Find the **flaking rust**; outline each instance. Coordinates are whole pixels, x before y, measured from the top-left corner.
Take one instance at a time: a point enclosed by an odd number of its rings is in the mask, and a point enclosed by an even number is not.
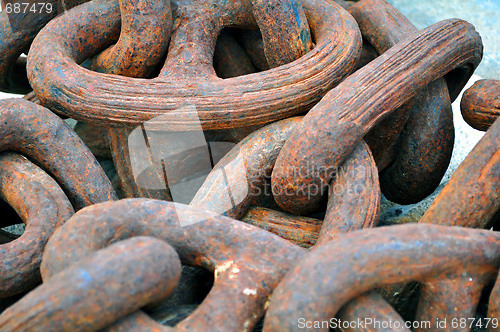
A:
[[[79,67],[77,63],[115,42],[119,31],[120,16],[117,2],[100,0],[84,4],[51,22],[36,38],[32,45],[28,63],[28,73],[31,85],[42,103],[54,111],[82,121],[104,126],[125,126],[134,127],[162,115],[171,115],[156,123],[151,121],[150,126],[158,125],[163,130],[193,130],[200,122],[204,130],[236,128],[267,123],[297,114],[309,109],[331,88],[335,86],[353,70],[361,48],[361,37],[354,20],[342,7],[333,3],[309,1],[302,2],[312,33],[317,35],[315,48],[305,56],[288,65],[264,72],[221,80],[216,75],[212,65],[213,51],[218,34],[225,25],[256,27],[249,1],[229,1],[223,6],[212,6],[212,2],[199,0],[195,3],[176,2],[172,12],[174,25],[166,62],[158,77],[147,80],[91,72]],[[195,123],[177,110],[195,105],[200,120]],[[101,95],[96,91],[106,91],[106,96]]]
[[[0,298],[6,298],[30,290],[42,282],[39,270],[42,258],[42,253],[46,244],[56,227],[60,226],[74,214],[73,207],[60,187],[47,173],[19,154],[4,151],[0,156],[0,197],[13,207],[26,225],[26,229],[19,239],[0,245]]]
[[[286,273],[305,252],[302,248],[263,230],[232,219],[180,204],[146,199],[127,199],[116,202],[110,202],[94,205],[81,210],[60,227],[51,238],[45,250],[41,270],[43,279],[61,295],[61,299],[42,303],[35,318],[23,314],[34,306],[41,305],[40,296],[45,292],[39,289],[28,295],[29,299],[16,304],[0,316],[0,326],[21,326],[28,322],[33,329],[47,329],[56,324],[75,326],[80,317],[76,315],[63,314],[64,320],[55,322],[46,318],[61,310],[69,314],[74,308],[59,305],[68,295],[73,284],[51,283],[52,278],[60,279],[59,274],[78,266],[78,262],[90,255],[98,248],[103,248],[131,237],[142,236],[152,236],[168,243],[174,248],[183,264],[201,266],[213,272],[219,271],[213,287],[201,306],[191,315],[176,326],[175,330],[183,331],[188,330],[221,331],[242,331],[246,321],[251,328],[264,313],[264,305],[273,290]],[[162,329],[160,325],[141,312],[137,312],[114,324],[109,330],[129,330],[140,327],[143,331]],[[106,317],[107,321],[114,321],[135,310],[124,312],[131,304],[109,295],[94,305],[100,308],[113,308],[113,317]],[[101,326],[100,319],[89,316],[89,326]],[[16,316],[16,325],[7,325],[12,318]],[[162,260],[153,258],[157,263],[147,263],[155,266]],[[122,269],[133,269],[133,263]],[[154,301],[156,296],[144,299]],[[187,221],[193,224],[182,227]],[[134,292],[130,286],[127,291]],[[10,328],[4,331],[14,331]]]
[[[338,240],[319,247],[300,261],[278,286],[273,293],[264,326],[264,331],[300,331],[296,316],[310,322],[328,320],[335,315],[344,304],[371,289],[397,282],[404,282],[418,280],[424,284],[415,320],[434,322],[438,319],[450,322],[454,319],[473,317],[482,289],[487,283],[495,280],[500,261],[500,235],[496,232],[455,227],[417,224],[408,224],[374,229],[367,229],[351,233]],[[425,330],[436,331],[441,330],[434,324]],[[462,330],[458,327],[453,329],[450,324],[448,330]],[[329,330],[323,326],[318,331]]]
[[[486,131],[496,120],[500,115],[500,81],[490,79],[488,80],[479,80],[470,88],[465,91],[460,105],[462,114],[465,121],[474,128],[479,130]]]
[[[470,77],[466,76],[450,76],[436,79],[376,125],[364,138],[372,150],[380,170],[382,191],[389,200],[402,204],[416,203],[428,196],[437,188],[450,162],[454,139],[453,117],[450,103],[457,97],[457,93]],[[363,37],[373,45],[380,55],[418,30],[412,23],[393,6],[383,0],[363,0],[349,7],[349,11],[359,23]],[[453,95],[449,95],[448,84]]]
[[[70,0],[64,5],[72,11],[33,22],[15,36],[7,30],[7,15],[0,13],[1,56],[0,61],[0,91],[29,92],[25,62],[18,56],[29,48],[27,73],[34,90],[23,99],[0,100],[0,203],[11,206],[28,227],[20,239],[0,245],[0,296],[8,305],[24,292],[29,292],[0,315],[0,331],[70,330],[75,331],[251,331],[262,317],[265,331],[293,331],[301,329],[300,321],[363,320],[368,317],[400,324],[399,331],[409,331],[398,311],[378,291],[402,291],[406,282],[421,281],[422,286],[415,321],[441,321],[473,317],[483,288],[497,278],[500,261],[500,237],[497,232],[467,229],[497,227],[499,213],[499,81],[481,80],[466,92],[461,107],[466,122],[487,132],[417,224],[377,228],[381,195],[403,204],[421,200],[437,187],[449,162],[453,141],[453,126],[450,106],[482,58],[482,42],[472,25],[458,19],[446,20],[419,31],[400,13],[384,0],[343,1],[303,0],[193,0],[95,0],[91,2]],[[213,273],[213,287],[200,305],[170,327],[162,326],[143,311],[193,282],[197,273],[179,282],[182,263]],[[78,119],[88,129],[86,139],[113,159],[126,196],[163,199],[134,198],[119,201],[100,165],[75,132],[53,113]],[[188,205],[166,202],[176,196],[175,186],[206,169],[209,175]],[[488,317],[497,318],[500,288],[498,280],[491,292]],[[210,169],[197,160],[210,149]],[[222,150],[211,149],[220,142],[226,144]],[[193,146],[188,138],[200,134]]]
[[[0,143],[0,151],[12,150],[24,155],[35,161],[49,174],[55,178],[68,197],[75,210],[100,202],[116,199],[116,195],[109,180],[95,158],[74,131],[58,117],[44,107],[32,103],[24,99],[8,99],[0,101],[0,130],[3,134]]]
[[[32,90],[27,78],[26,69],[26,58],[20,57],[23,52],[27,53],[31,43],[39,31],[51,20],[56,17],[60,8],[56,8],[55,2],[60,2],[51,0],[43,3],[49,3],[54,4],[49,11],[39,6],[32,11],[17,13],[13,10],[7,11],[6,8],[0,13],[0,42],[0,91],[11,93],[27,93]],[[65,2],[65,8],[68,10],[85,1],[79,0],[70,0]],[[30,5],[37,4],[36,2],[26,1],[25,3]],[[11,5],[14,3],[9,1]]]
[[[481,38],[472,25],[462,20],[454,19],[437,23],[410,36],[387,51],[381,56],[357,71],[328,93],[304,118],[301,124],[285,144],[273,170],[272,179],[273,190],[281,192],[289,188],[293,193],[289,195],[276,195],[275,199],[282,208],[293,213],[304,213],[315,211],[322,202],[321,190],[316,194],[309,193],[308,188],[325,188],[333,177],[316,171],[316,165],[326,165],[327,174],[333,174],[369,130],[381,120],[431,82],[455,70],[455,74],[470,77],[481,60],[482,52]],[[385,80],[377,79],[383,71]],[[435,70],[427,70],[431,64]]]

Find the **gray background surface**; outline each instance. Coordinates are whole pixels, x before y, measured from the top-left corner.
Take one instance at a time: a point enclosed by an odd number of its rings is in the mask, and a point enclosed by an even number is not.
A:
[[[473,24],[482,37],[484,46],[484,53],[483,60],[475,73],[482,77],[500,79],[500,25],[498,21],[500,13],[500,0],[393,0],[387,0],[400,10],[403,14],[409,18],[416,27],[420,29],[442,20],[450,18],[458,18],[463,19]]]

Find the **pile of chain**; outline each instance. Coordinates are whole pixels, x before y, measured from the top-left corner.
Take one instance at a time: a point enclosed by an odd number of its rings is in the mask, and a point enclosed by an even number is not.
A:
[[[417,223],[378,227],[381,196],[401,204],[418,203],[436,190],[449,164],[455,139],[451,106],[482,59],[482,40],[471,24],[452,18],[418,31],[398,10],[385,1],[281,0],[50,0],[43,4],[6,1],[0,16],[0,91],[22,94],[26,97],[0,100],[0,228],[24,222],[26,229],[20,237],[0,230],[0,331],[233,331],[367,330],[468,330],[479,327],[498,331],[500,315],[500,234],[496,231],[500,204],[500,81],[482,80],[465,92],[460,105],[465,120],[473,127],[486,132]],[[112,159],[116,174],[106,174],[98,160]],[[63,118],[78,120],[73,130]]]

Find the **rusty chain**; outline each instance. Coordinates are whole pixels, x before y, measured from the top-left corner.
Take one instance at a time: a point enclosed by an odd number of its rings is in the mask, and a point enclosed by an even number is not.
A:
[[[305,111],[318,101],[322,94],[339,82],[352,71],[354,64],[351,58],[356,58],[360,50],[361,36],[352,17],[343,9],[334,3],[305,1],[303,5],[309,19],[309,24],[317,37],[316,47],[305,56],[289,65],[253,75],[222,80],[216,77],[211,60],[217,35],[224,26],[255,26],[250,3],[230,1],[223,5],[200,0],[196,3],[179,1],[173,7],[174,26],[166,62],[157,78],[146,80],[92,73],[76,65],[96,51],[109,46],[118,35],[120,19],[118,4],[114,1],[96,1],[78,6],[79,11],[70,11],[52,21],[37,36],[31,47],[37,50],[28,63],[28,75],[34,90],[44,105],[58,112],[86,122],[109,126],[133,126],[163,115],[160,120],[151,122],[164,129],[192,130],[192,122],[184,113],[176,111],[184,106],[196,105],[203,129],[233,128],[267,123]],[[106,91],[105,95],[98,95],[98,91]],[[98,40],[87,36],[101,36]],[[139,93],[142,98],[133,98]]]
[[[196,312],[178,326],[178,330],[192,330],[239,331],[253,325],[263,312],[265,304],[274,288],[287,271],[302,253],[302,249],[261,229],[205,211],[180,204],[144,199],[128,199],[117,202],[102,203],[82,210],[67,221],[51,238],[45,250],[41,271],[43,278],[49,282],[72,266],[73,262],[82,260],[98,248],[106,248],[109,244],[136,236],[154,236],[170,244],[176,251],[184,264],[201,266],[215,273],[215,283],[210,293]],[[71,327],[79,319],[78,315],[64,315],[69,321],[57,321],[45,318],[60,310],[73,310],[60,301],[45,302],[43,310],[39,311],[36,317],[21,315],[38,302],[27,300],[11,306],[10,311],[0,315],[0,327],[10,321],[10,315],[19,316],[17,323],[20,327],[28,319],[34,328],[56,329],[61,323]],[[131,330],[133,326],[142,325],[159,328],[157,323],[144,317],[139,318],[138,313],[131,318],[124,321],[125,326],[122,330]],[[107,297],[102,301],[109,301],[106,306],[129,306],[122,301]],[[117,308],[114,320],[136,311]],[[43,289],[38,289],[29,294],[35,300],[41,296]],[[104,327],[97,318],[93,330]],[[59,291],[63,299],[70,288],[64,288]],[[185,226],[195,220],[200,222]],[[64,287],[59,281],[55,286]],[[91,238],[87,234],[96,234]],[[130,292],[135,292],[132,286]]]
[[[496,80],[479,80],[470,88],[465,91],[461,103],[461,109],[464,120],[474,128],[479,130],[486,131],[498,117],[500,114],[500,102],[499,98],[500,85],[500,81]]]
[[[265,322],[264,331],[300,331],[296,316],[310,322],[321,322],[335,316],[339,309],[351,299],[375,287],[403,281],[420,280],[424,283],[416,320],[425,321],[448,320],[472,317],[483,288],[488,281],[495,280],[500,262],[498,246],[500,238],[497,233],[481,230],[470,230],[463,228],[419,224],[394,226],[381,232],[376,229],[365,230],[352,233],[320,247],[302,260],[284,279],[273,293]],[[323,326],[315,331],[329,330]]]
[[[63,6],[55,6],[49,11],[40,13],[29,11],[23,15],[8,15],[7,11],[3,10],[0,14],[0,52],[1,56],[0,61],[0,91],[15,93],[27,93],[32,90],[27,78],[26,69],[26,58],[19,57],[23,52],[27,53],[31,43],[39,31],[52,19],[59,13],[63,12]],[[69,9],[86,1],[84,0],[65,0],[64,3],[64,8]],[[19,20],[17,16],[20,16]]]
[[[215,0],[125,0],[57,1],[57,10],[34,21],[33,15],[15,16],[0,12],[0,91],[32,94],[0,102],[0,212],[10,205],[3,227],[22,220],[27,230],[17,240],[1,230],[0,247],[0,331],[252,331],[262,319],[265,331],[301,331],[300,318],[305,322],[353,322],[368,319],[393,322],[392,330],[409,331],[406,315],[387,294],[409,295],[408,282],[420,281],[418,306],[412,313],[415,321],[447,321],[453,330],[470,330],[450,322],[473,318],[483,290],[491,285],[487,317],[498,322],[500,310],[498,271],[500,263],[499,235],[496,231],[467,228],[497,228],[500,214],[500,163],[499,80],[481,80],[465,92],[461,102],[462,117],[473,127],[487,132],[449,180],[416,225],[378,227],[381,195],[403,204],[421,201],[438,186],[450,161],[454,138],[451,102],[457,98],[482,58],[482,40],[471,24],[458,19],[446,20],[419,31],[395,8],[383,0],[342,1],[324,0],[219,1]],[[214,276],[213,287],[202,301],[167,328],[146,314],[162,302],[181,307],[177,294],[196,290],[196,274],[186,276],[185,265],[205,269]],[[125,198],[120,199],[94,156],[112,158]],[[179,203],[178,189],[206,171],[189,199]],[[59,118],[68,116],[79,121],[74,131]],[[204,161],[210,155],[209,172]],[[344,331],[361,329],[343,326]]]
[[[41,280],[39,269],[45,244],[55,228],[63,224],[75,212],[68,199],[57,183],[41,169],[19,154],[8,152],[0,154],[0,197],[13,207],[28,227],[21,237],[14,241],[0,245],[0,298],[8,297],[29,290],[38,284]]]
[[[315,210],[322,202],[322,189],[315,195],[309,194],[308,188],[325,188],[329,183],[335,171],[365,134],[386,115],[398,107],[432,81],[443,76],[451,71],[453,75],[470,77],[473,69],[479,64],[482,54],[482,45],[480,37],[470,24],[459,20],[447,20],[433,25],[414,34],[356,72],[327,94],[305,117],[301,124],[285,144],[273,170],[272,179],[273,188],[278,192],[288,191],[287,195],[275,195],[278,204],[291,213],[304,213]],[[327,172],[318,172],[319,165],[326,165]],[[384,72],[385,80],[377,79],[380,71]],[[443,48],[443,52],[437,52],[439,56],[431,56],[436,50]],[[454,43],[456,47],[450,47],[450,43]],[[457,93],[450,89],[452,95]],[[401,61],[403,54],[406,59]],[[460,73],[453,73],[454,69]]]
[[[415,96],[390,114],[372,129],[364,138],[367,142],[374,154],[381,172],[381,186],[383,194],[392,201],[404,204],[419,202],[433,192],[439,184],[450,162],[454,139],[454,131],[451,104],[460,88],[455,88],[456,84],[462,88],[468,77],[454,77],[450,75],[447,79],[441,78],[432,82]],[[359,2],[349,8],[349,12],[354,16],[360,26],[364,38],[381,54],[417,30],[398,10],[384,1],[375,0]],[[447,83],[451,86],[450,90],[455,91],[453,95],[449,96]]]
[[[34,104],[22,99],[8,99],[0,101],[0,115],[3,119],[0,123],[0,129],[3,135],[0,144],[0,151],[16,151],[34,160],[55,178],[70,200],[75,210],[97,203],[116,199],[115,193],[108,178],[95,158],[81,140],[68,125],[46,108]]]

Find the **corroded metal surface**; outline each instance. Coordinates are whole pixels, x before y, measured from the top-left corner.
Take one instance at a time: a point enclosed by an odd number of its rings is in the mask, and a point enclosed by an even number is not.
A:
[[[0,298],[6,298],[32,289],[41,282],[39,269],[42,258],[42,252],[48,239],[57,227],[62,225],[66,220],[74,214],[74,210],[63,191],[55,181],[41,169],[25,158],[18,154],[9,152],[0,153],[0,197],[8,203],[18,214],[26,225],[26,229],[22,236],[17,239],[0,246]]]
[[[257,71],[257,70],[248,56],[242,46],[240,46],[234,37],[232,31],[228,30],[222,30],[217,40],[214,51],[214,68],[218,76],[222,78],[230,78],[253,73]]]
[[[500,146],[499,138],[500,122],[496,121],[486,134],[457,169],[446,185],[435,199],[424,215],[420,218],[419,223],[428,223],[440,225],[457,226],[475,228],[490,228],[493,224],[495,215],[500,209],[500,190],[498,186],[500,177],[500,169],[498,157]],[[456,281],[442,283],[442,276],[438,276],[434,281],[428,282],[426,287],[422,288],[420,297],[428,303],[427,307],[433,309],[421,310],[417,315],[426,315],[430,318],[434,310],[441,307],[447,301],[459,301],[463,294],[456,291]],[[371,301],[376,300],[371,295],[361,299],[356,299],[348,305],[359,314],[358,318],[370,317],[371,312],[359,311],[366,305],[365,301]],[[392,297],[397,293],[408,299],[415,292],[414,288],[401,285],[396,285],[393,289],[387,288],[386,292]],[[441,294],[432,293],[434,289],[442,289]],[[408,307],[403,300],[400,305]],[[462,277],[456,276],[457,280]],[[467,289],[463,292],[471,291]]]
[[[465,91],[460,105],[462,114],[465,121],[474,128],[485,132],[500,115],[500,80],[479,80],[470,88]]]
[[[47,109],[20,98],[18,99],[7,99],[0,101],[0,131],[3,135],[0,144],[0,151],[13,150],[26,156],[37,162],[45,171],[55,178],[70,200],[75,210],[96,203],[116,199],[116,195],[109,180],[95,158],[74,131],[59,118]]]
[[[311,50],[312,46],[312,39],[311,34],[306,16],[300,0],[251,0],[253,13],[263,37],[264,50],[267,61],[271,68],[277,67],[291,62],[303,56]]]
[[[86,124],[82,122],[77,122],[74,128],[76,133],[82,140],[95,157],[98,158],[111,159],[112,155],[110,149],[110,142],[108,133],[109,129],[107,128],[99,127]]]
[[[500,317],[500,280],[497,276],[497,279],[493,288],[491,292],[490,297],[488,308],[488,311],[489,317]],[[494,328],[489,329],[494,331]]]
[[[264,331],[298,330],[298,318],[313,321],[336,317],[347,322],[367,318],[396,322],[402,332],[408,314],[420,321],[472,317],[484,286],[495,281],[500,263],[500,236],[496,233],[448,226],[492,227],[500,215],[498,151],[500,123],[496,123],[498,82],[486,81],[470,89],[461,107],[469,121],[490,130],[453,176],[419,224],[360,230],[377,226],[382,190],[388,198],[403,204],[420,200],[436,187],[447,167],[453,143],[453,126],[449,107],[482,58],[482,41],[471,25],[458,19],[446,20],[420,31],[385,0],[341,1],[325,0],[183,0],[165,1],[93,0],[53,20],[38,34],[28,55],[29,78],[35,90],[24,99],[40,102],[58,114],[101,126],[86,137],[110,135],[112,155],[125,194],[169,200],[180,197],[176,188],[202,182],[200,174],[210,174],[197,193],[195,184],[186,205],[148,199],[128,199],[111,203],[117,197],[99,165],[80,139],[49,110],[23,99],[0,101],[0,151],[15,150],[34,161],[55,180],[19,155],[0,155],[0,206],[12,205],[29,227],[19,239],[0,245],[1,278],[8,280],[0,286],[1,311],[43,279],[44,283],[0,314],[0,330],[209,331],[250,331],[270,306]],[[0,60],[0,89],[22,87],[24,74],[13,80],[20,44],[0,27],[9,49]],[[399,315],[388,294],[395,296],[415,287],[405,282],[422,281],[419,308]],[[190,309],[175,315],[174,327],[163,327],[145,313],[161,317],[187,303]],[[496,284],[490,297],[490,317],[497,317],[499,288]],[[0,227],[17,219],[9,206],[9,217]],[[13,238],[0,231],[0,243]],[[29,33],[37,34],[39,21]],[[14,251],[19,243],[30,246]],[[41,249],[47,243],[40,266]]]
[[[35,91],[32,91],[30,92],[24,96],[22,97],[25,99],[35,104],[40,105],[40,102],[38,98],[34,92]],[[66,117],[62,117],[60,118],[64,118]]]
[[[259,227],[277,235],[305,248],[310,248],[316,244],[323,221],[318,219],[294,215],[265,208],[254,206],[250,206],[241,220],[249,224]]]
[[[266,70],[270,69],[270,67],[264,52],[264,45],[263,41],[262,36],[259,30],[255,29],[251,29],[247,30],[240,30],[238,36],[237,40],[241,43],[247,54],[250,59],[255,67],[260,70]]]
[[[363,40],[363,44],[362,49],[359,60],[358,61],[356,69],[357,70],[363,67],[370,62],[378,57],[378,53],[377,52],[372,45],[365,40]]]
[[[375,229],[367,229],[348,234],[342,238],[319,247],[301,260],[287,275],[273,293],[265,320],[264,331],[299,331],[296,316],[312,322],[327,320],[335,316],[339,309],[351,299],[374,288],[397,282],[417,280],[422,282],[427,291],[422,294],[416,319],[433,321],[447,319],[448,323],[454,318],[472,318],[484,284],[495,279],[500,262],[500,235],[495,232],[434,225],[408,224]],[[428,330],[439,330],[435,325]],[[316,331],[328,330],[324,326]]]
[[[141,147],[136,147],[130,139],[131,129],[110,129],[111,148],[115,166],[126,196],[130,198],[137,197],[159,199],[172,201],[169,185],[174,184],[184,177],[190,176],[205,167],[204,163],[200,163],[199,154],[193,153],[186,159],[176,160],[172,158],[162,161],[164,155],[173,155],[185,152],[186,145],[177,137],[172,137],[172,131],[151,131],[141,127],[143,135],[148,138],[147,150],[142,152]],[[261,127],[260,125],[224,130],[203,131],[207,145],[216,142],[237,143],[250,134]],[[132,158],[144,165],[144,171],[140,174],[134,174],[132,162]],[[166,182],[163,171],[166,166],[176,170],[175,178],[170,176]],[[155,154],[152,150],[151,144],[155,145]],[[140,151],[140,158],[136,157],[139,149]]]
[[[169,44],[172,22],[171,10],[169,1],[161,1],[143,0],[139,1],[119,0],[121,20],[121,28],[118,41],[113,45],[86,62],[87,67],[97,72],[143,78],[148,78],[156,69],[160,61],[164,59]],[[114,153],[109,151],[108,128],[79,122],[79,127],[74,130],[80,130],[79,134],[92,152],[99,157],[111,158]],[[111,135],[112,140],[116,135]],[[111,145],[115,147],[118,143]]]
[[[41,270],[44,280],[56,277],[58,272],[66,269],[98,248],[105,247],[111,243],[135,236],[153,236],[165,241],[175,248],[183,264],[201,266],[215,273],[214,286],[200,307],[189,317],[175,327],[180,330],[229,331],[240,331],[251,328],[264,312],[265,304],[273,290],[288,270],[305,251],[301,248],[268,232],[244,223],[188,206],[169,202],[143,199],[127,199],[116,202],[108,202],[88,207],[80,211],[71,218],[52,236],[46,248]],[[151,325],[158,329],[158,324],[146,317],[133,323]],[[124,326],[122,331],[131,331]]]
[[[380,331],[380,332],[389,330],[381,326],[372,326],[368,325],[361,326],[357,324],[353,324],[350,322],[358,322],[358,318],[362,318],[363,323],[365,318],[372,319],[372,321],[385,322],[392,322],[392,326],[391,331],[410,332],[411,330],[405,326],[405,322],[401,316],[385,301],[377,291],[370,291],[355,298],[356,299],[350,301],[340,309],[336,317],[339,318],[338,325],[342,327],[342,332],[355,331],[368,331],[373,332]],[[340,321],[349,323],[348,327],[344,327]],[[397,328],[394,326],[401,326]]]
[[[419,221],[419,223],[428,223],[476,228],[485,228],[493,226],[491,223],[495,214],[500,208],[500,120],[496,120],[483,137],[455,171],[448,182]]]
[[[274,66],[287,63],[298,58],[310,49],[311,44],[309,28],[301,3],[294,1],[284,1],[277,3],[268,3],[252,1],[253,14],[265,36],[265,48],[266,56]],[[127,196],[132,197],[142,197],[172,200],[172,196],[168,187],[176,180],[169,176],[168,181],[164,180],[164,165],[170,161],[161,161],[162,165],[153,161],[157,158],[151,150],[149,156],[150,164],[147,172],[143,172],[140,179],[133,179],[130,175],[132,168],[129,149],[130,141],[127,137],[131,132],[126,129],[117,129],[111,128],[111,148],[116,167]],[[224,78],[235,77],[252,73],[256,71],[243,49],[236,42],[229,30],[222,30],[218,37],[214,52],[215,69],[220,77]],[[196,173],[203,164],[197,161],[194,165],[182,165],[176,169],[182,169],[186,176]],[[155,145],[172,146],[171,142],[156,133]],[[131,26],[131,22],[122,22],[122,28],[127,25],[127,30],[138,30],[138,22]],[[156,39],[156,35],[145,30],[144,38],[151,39],[151,44]],[[277,25],[268,20],[270,15],[274,17],[280,17],[280,23]],[[216,196],[211,199],[219,204],[220,197]],[[143,49],[149,49],[141,46],[145,42],[140,42],[138,48]],[[157,188],[160,183],[165,189],[150,189]],[[127,70],[120,73],[129,76]],[[245,129],[234,128],[245,133]],[[128,53],[137,52],[135,48]],[[254,127],[246,125],[247,130]],[[290,38],[296,42],[290,44]],[[107,55],[98,55],[104,59]],[[295,24],[290,24],[293,17]],[[219,136],[214,129],[214,136]],[[264,146],[264,142],[260,142],[260,146]],[[150,136],[145,132],[143,126],[144,135]],[[252,191],[249,196],[256,194]],[[277,28],[281,34],[277,34]],[[161,49],[161,43],[157,48]],[[136,182],[142,182],[142,186]],[[128,41],[133,40],[131,36]],[[240,216],[245,212],[241,211]],[[173,154],[171,150],[168,154]]]
[[[381,173],[380,180],[382,191],[385,197],[400,204],[411,204],[419,202],[434,192],[440,183],[449,165],[451,159],[455,134],[454,130],[452,110],[446,82],[442,79],[432,82],[409,103],[410,110],[409,117],[396,145],[397,152],[394,162]]]
[[[340,5],[346,9],[350,9],[348,8],[354,4],[354,1],[346,0],[335,0],[335,2],[336,2]]]
[[[272,188],[281,192],[287,191],[287,195],[276,195],[275,199],[282,208],[293,213],[303,213],[316,210],[321,204],[322,196],[309,194],[309,188],[314,187],[323,188],[328,185],[335,170],[341,164],[367,132],[377,123],[431,82],[447,74],[471,76],[473,70],[481,60],[482,52],[481,38],[470,24],[461,20],[454,19],[440,22],[418,32],[388,50],[384,54],[350,76],[338,86],[332,90],[309,112],[284,146],[278,158],[272,174]],[[327,172],[318,172],[318,167],[326,167]],[[380,76],[380,72],[384,73],[383,80]]]
[[[165,242],[149,237],[136,237],[120,241],[83,257],[66,269],[48,279],[45,275],[43,284],[28,294],[0,315],[0,330],[5,331],[39,331],[43,330],[62,331],[96,331],[107,326],[120,317],[136,311],[149,303],[163,299],[170,293],[180,276],[181,264],[175,250]]]
[[[170,38],[172,18],[171,10],[169,1],[164,1],[142,0],[138,1],[126,0],[119,0],[121,28],[118,41],[116,43],[94,57],[89,65],[90,69],[99,72],[126,76],[131,77],[140,77],[147,78],[152,74],[158,64],[165,56]]]
[[[132,167],[129,142],[128,140],[131,130],[124,128],[126,129],[120,129],[110,130],[110,147],[115,167],[123,190],[126,197],[131,198],[136,197],[140,197],[172,201],[172,198],[168,189],[168,188],[158,190],[155,182],[153,182],[151,188],[147,186],[139,186],[134,175]],[[161,178],[158,168],[152,163],[148,169],[148,173],[143,175],[144,177],[153,180],[151,181]]]
[[[382,191],[388,199],[401,204],[415,203],[420,201],[434,191],[439,184],[450,162],[454,139],[453,117],[447,83],[443,77],[431,83],[411,99],[387,116],[364,137],[373,152],[379,168],[383,172],[381,176],[381,183]],[[377,50],[380,55],[417,30],[398,10],[384,0],[363,0],[350,7],[349,11],[357,20],[364,38],[368,40]],[[456,98],[457,86],[463,87],[469,77],[458,77],[458,82],[454,76],[448,81],[454,94],[451,98]],[[393,155],[394,149],[398,152]]]
[[[26,73],[26,58],[19,58],[22,53],[27,51],[36,35],[45,25],[59,13],[62,8],[56,8],[56,1],[46,1],[53,4],[53,8],[50,12],[46,11],[30,11],[18,14],[14,13],[8,14],[6,10],[0,11],[0,91],[12,93],[29,93],[31,90]],[[80,0],[65,1],[65,9],[69,9],[85,1]],[[17,26],[13,26],[15,18]],[[17,22],[17,17],[23,21]]]
[[[270,189],[269,181],[274,164],[283,146],[295,128],[299,125],[303,117],[295,117],[276,122],[268,125],[250,134],[240,142],[220,160],[207,177],[205,181],[189,205],[223,214],[236,219],[240,219],[254,199]],[[234,202],[233,206],[226,207],[227,196],[232,195]]]
[[[121,31],[117,42],[91,59],[87,60],[87,66],[96,71],[109,74],[123,75],[128,77],[149,78],[165,56],[170,38],[172,22],[171,6],[169,1],[152,1],[148,0],[138,1],[120,0],[119,4],[121,20]],[[121,184],[126,196],[133,197],[170,198],[159,195],[135,195],[131,193],[135,181],[130,181],[128,172],[132,173],[130,164],[128,140],[121,139],[130,133],[128,129],[123,129],[100,127],[90,124],[82,124],[82,131],[101,138],[84,140],[95,155],[112,158],[114,162]],[[88,134],[82,137],[90,138]]]
[[[223,4],[215,1],[199,1],[195,3],[173,2],[174,27],[167,59],[159,77],[150,80],[122,77],[91,72],[80,67],[76,64],[102,48],[107,47],[117,39],[120,23],[118,5],[115,1],[100,0],[84,4],[51,22],[34,41],[28,62],[28,71],[30,82],[43,104],[55,111],[83,121],[112,126],[134,126],[162,115],[169,115],[151,124],[162,123],[162,129],[192,130],[193,123],[181,112],[174,111],[195,104],[203,129],[216,129],[263,124],[299,113],[310,108],[331,88],[337,84],[353,70],[361,48],[361,36],[352,17],[341,7],[333,3],[318,2],[307,0],[302,3],[312,31],[316,36],[316,46],[311,52],[289,65],[279,67],[265,72],[222,80],[216,77],[212,64],[212,57],[217,35],[224,26],[255,26],[249,1],[229,1]],[[213,20],[214,15],[218,16],[219,20]]]
[[[199,207],[238,219],[243,216],[252,202],[268,188],[270,176],[276,160],[282,148],[289,136],[301,122],[302,118],[298,117],[279,121],[262,128],[249,135],[239,143],[215,166],[189,205]],[[367,227],[374,227],[378,222],[380,203],[380,189],[378,179],[378,171],[368,146],[361,141],[351,154],[337,171],[337,179],[330,185],[328,205],[318,244],[326,242],[336,238],[340,234]],[[293,242],[302,242],[298,234],[287,233],[285,227],[283,235],[292,236]],[[233,205],[228,207],[228,200],[227,196],[231,196]],[[290,225],[285,216],[283,222]],[[259,222],[265,228],[266,222]],[[281,193],[272,192],[273,196]],[[270,221],[270,225],[278,222]]]
[[[359,26],[364,39],[372,46],[373,46],[378,54],[382,54],[417,30],[410,21],[395,8],[383,0],[363,0],[356,3],[349,7],[348,11],[356,20]],[[370,147],[380,170],[385,169],[389,164],[393,162],[393,156],[387,154],[396,141],[409,117],[411,102],[407,102],[395,110],[374,127],[364,138]],[[417,94],[413,99],[419,99]]]
[[[335,181],[331,183],[329,188],[327,209],[323,225],[320,232],[318,241],[316,246],[320,246],[332,240],[342,237],[344,233],[348,233],[359,229],[375,227],[378,223],[379,216],[381,195],[378,177],[378,172],[373,157],[369,148],[365,142],[361,141],[337,171]]]

